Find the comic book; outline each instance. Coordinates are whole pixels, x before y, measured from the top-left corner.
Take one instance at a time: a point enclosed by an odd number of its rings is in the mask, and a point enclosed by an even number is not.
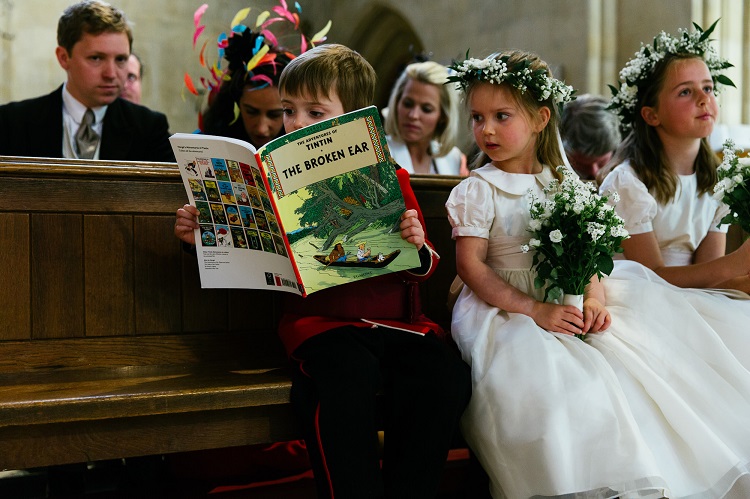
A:
[[[304,296],[326,288],[387,273],[416,268],[420,263],[416,247],[400,238],[399,223],[405,204],[390,156],[378,111],[372,106],[306,127],[273,140],[257,150],[250,143],[230,138],[196,134],[174,134],[170,139],[190,203],[198,207],[200,230],[196,230],[196,246],[201,284],[205,288],[247,288],[284,290]]]

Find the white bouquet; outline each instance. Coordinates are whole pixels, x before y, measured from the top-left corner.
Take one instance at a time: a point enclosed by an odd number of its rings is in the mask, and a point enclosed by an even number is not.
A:
[[[583,182],[571,168],[561,166],[557,169],[563,174],[563,182],[554,180],[544,189],[545,199],[538,199],[531,194],[531,219],[528,230],[532,235],[528,245],[521,246],[524,252],[534,250],[532,268],[536,270],[535,285],[537,289],[546,285],[544,301],[558,299],[562,294],[583,295],[586,286],[595,274],[600,278],[611,273],[614,267],[612,255],[622,251],[621,242],[629,236],[622,219],[617,215],[612,204],[608,204],[609,196],[599,196],[593,183]],[[620,200],[616,192],[611,194],[614,203]]]
[[[723,146],[723,160],[717,170],[718,181],[714,187],[715,197],[728,205],[731,211],[721,220],[721,224],[739,224],[744,231],[750,233],[750,158],[738,158],[732,139],[727,139]]]

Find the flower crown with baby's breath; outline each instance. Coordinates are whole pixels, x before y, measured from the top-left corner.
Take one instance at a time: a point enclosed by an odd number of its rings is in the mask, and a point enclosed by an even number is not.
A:
[[[720,58],[711,44],[709,37],[717,25],[718,19],[705,32],[698,24],[692,23],[696,30],[691,33],[684,29],[680,29],[676,38],[662,31],[654,39],[652,45],[641,45],[640,49],[619,73],[619,89],[609,84],[613,97],[608,108],[619,116],[621,129],[624,134],[629,132],[636,117],[639,92],[650,79],[657,63],[668,55],[691,54],[702,58],[708,67],[715,87],[714,92],[718,94],[719,84],[735,87],[731,79],[721,73],[725,70],[734,66],[725,59]]]
[[[456,88],[464,92],[471,82],[476,80],[496,84],[507,83],[523,93],[529,90],[535,99],[541,102],[551,99],[553,103],[561,106],[575,99],[574,95],[575,90],[561,81],[549,76],[545,68],[531,69],[531,60],[524,60],[509,67],[509,54],[498,57],[497,53],[483,59],[469,58],[467,51],[466,60],[453,62],[448,68],[452,71],[447,81],[456,83]]]

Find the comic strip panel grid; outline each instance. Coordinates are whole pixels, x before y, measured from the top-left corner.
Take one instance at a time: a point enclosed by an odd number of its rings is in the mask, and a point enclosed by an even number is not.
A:
[[[182,167],[187,174],[195,204],[199,211],[200,236],[203,247],[228,247],[269,252],[288,257],[279,226],[273,212],[269,196],[265,189],[260,170],[255,166],[228,159],[195,157],[194,161],[187,161]]]

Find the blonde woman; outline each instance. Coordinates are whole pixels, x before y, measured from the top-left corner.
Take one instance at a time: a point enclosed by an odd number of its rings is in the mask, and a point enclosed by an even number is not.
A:
[[[422,174],[467,175],[466,156],[455,146],[458,132],[458,99],[453,85],[446,85],[448,73],[447,67],[432,61],[409,64],[398,79],[391,93],[385,124],[389,149],[395,161],[410,173]]]

